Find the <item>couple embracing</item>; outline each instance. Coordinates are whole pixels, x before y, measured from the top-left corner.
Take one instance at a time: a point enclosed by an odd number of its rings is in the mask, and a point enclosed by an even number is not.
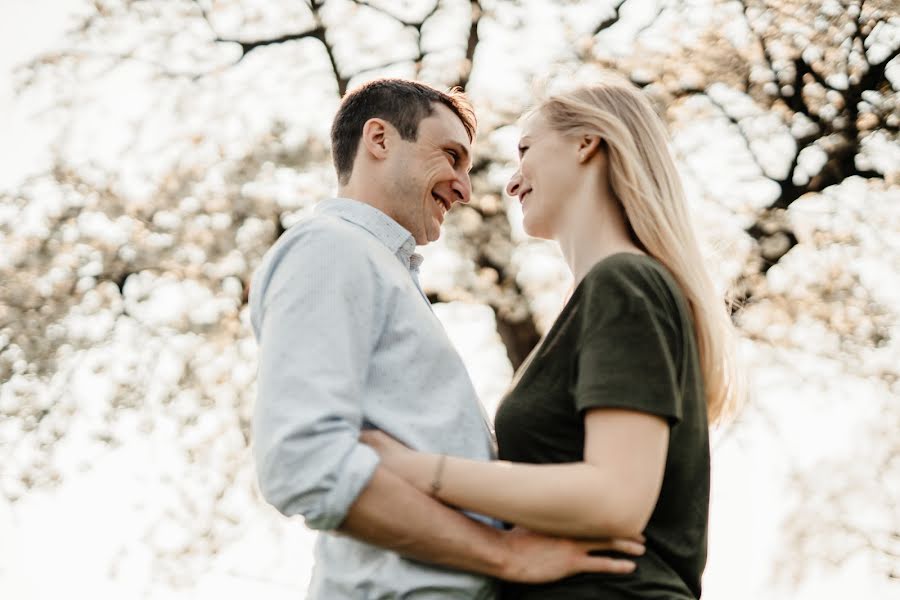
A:
[[[641,90],[614,79],[547,98],[523,117],[519,167],[505,190],[522,203],[526,233],[558,242],[576,284],[560,315],[516,375],[494,418],[495,434],[464,367],[417,280],[422,259],[415,248],[438,239],[445,216],[456,202],[468,203],[476,118],[466,96],[405,80],[383,79],[362,86],[345,96],[332,125],[332,152],[339,183],[338,196],[318,202],[314,214],[288,229],[263,258],[250,287],[251,322],[259,347],[258,394],[253,423],[254,451],[260,488],[266,500],[285,515],[301,515],[310,528],[320,530],[309,597],[317,599],[690,599],[699,598],[706,555],[710,476],[708,426],[731,410],[739,395],[730,317],[703,264],[663,125]]]

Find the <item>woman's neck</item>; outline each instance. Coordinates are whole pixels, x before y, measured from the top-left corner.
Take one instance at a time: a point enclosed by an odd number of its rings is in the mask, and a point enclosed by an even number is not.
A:
[[[607,257],[620,252],[627,252],[641,254],[646,254],[630,237],[627,224],[618,203],[609,193],[598,199],[596,191],[592,190],[570,204],[570,210],[556,237],[566,261],[574,277],[574,285],[578,284],[596,264]]]

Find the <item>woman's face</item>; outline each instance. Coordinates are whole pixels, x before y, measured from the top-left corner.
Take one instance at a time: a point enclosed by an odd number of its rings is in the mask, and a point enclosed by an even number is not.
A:
[[[507,184],[506,191],[510,196],[517,197],[522,205],[524,230],[530,236],[547,239],[554,239],[565,218],[565,209],[581,175],[578,171],[578,144],[576,139],[563,136],[549,127],[541,113],[537,111],[524,120],[519,145],[519,168]]]

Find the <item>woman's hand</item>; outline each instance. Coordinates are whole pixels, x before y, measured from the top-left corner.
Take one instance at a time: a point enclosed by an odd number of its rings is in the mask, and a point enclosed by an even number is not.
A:
[[[382,431],[372,429],[362,431],[360,435],[360,441],[374,449],[381,458],[381,464],[390,471],[404,479],[425,493],[430,493],[432,480],[439,456],[420,453],[409,448]]]

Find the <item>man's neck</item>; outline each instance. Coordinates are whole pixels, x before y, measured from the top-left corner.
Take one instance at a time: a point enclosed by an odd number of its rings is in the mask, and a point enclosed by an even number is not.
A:
[[[354,200],[363,203],[367,204],[379,210],[396,221],[396,217],[392,210],[391,203],[386,199],[385,194],[381,193],[377,188],[373,186],[368,189],[361,189],[361,186],[354,185],[352,182],[345,186],[339,186],[337,193],[338,197]]]

